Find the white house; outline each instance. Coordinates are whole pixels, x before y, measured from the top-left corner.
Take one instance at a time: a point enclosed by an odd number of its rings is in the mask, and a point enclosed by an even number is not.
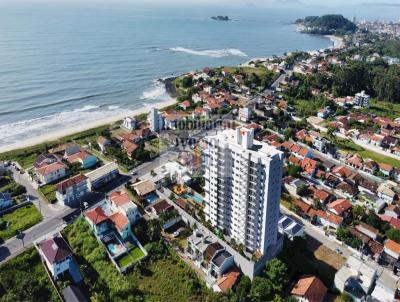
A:
[[[295,221],[289,217],[285,215],[282,215],[278,223],[279,232],[285,235],[291,240],[292,240],[296,237],[302,237],[305,235],[304,228],[303,226]]]
[[[364,260],[358,258],[354,256],[350,256],[347,260],[345,264],[336,272],[334,280],[334,284],[336,288],[342,292],[346,292],[352,296],[360,300],[364,296],[370,292],[374,284],[377,277],[377,270]]]
[[[141,215],[136,204],[134,204],[132,200],[130,198],[127,192],[115,191],[116,192],[112,192],[109,196],[109,201],[113,211],[122,213],[128,218],[130,223],[133,224],[140,219]]]
[[[387,204],[391,204],[392,203],[394,199],[396,194],[393,189],[393,188],[397,184],[390,181],[386,181],[388,182],[383,183],[378,187],[377,191],[377,195],[380,199],[385,201]]]
[[[38,178],[42,184],[48,184],[56,181],[67,176],[68,174],[68,169],[66,165],[61,162],[55,162],[50,164],[49,164],[36,169],[36,174]]]
[[[82,175],[78,175],[63,181],[57,185],[56,196],[57,200],[65,205],[70,207],[77,206],[80,200],[89,193],[88,180],[87,176]]]
[[[54,279],[58,279],[61,274],[69,270],[73,257],[72,259],[73,254],[68,245],[65,241],[61,236],[57,234],[52,238],[41,241],[37,245],[39,252],[45,262],[47,267],[52,275]]]
[[[125,117],[123,121],[122,127],[130,131],[137,129],[138,125],[136,118],[132,117]]]

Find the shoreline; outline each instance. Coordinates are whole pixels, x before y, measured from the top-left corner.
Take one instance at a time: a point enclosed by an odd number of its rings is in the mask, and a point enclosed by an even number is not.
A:
[[[105,118],[92,122],[86,124],[68,128],[68,129],[52,132],[29,139],[19,143],[15,143],[1,147],[0,148],[0,153],[8,152],[14,150],[23,148],[30,147],[50,141],[54,141],[64,137],[78,133],[83,131],[102,126],[114,123],[123,119],[129,116],[135,116],[149,112],[151,108],[155,108],[160,109],[176,104],[176,98],[174,98],[161,102],[151,104],[147,107],[130,111],[125,113],[115,115],[115,116]]]
[[[332,43],[333,41],[333,48],[336,49],[342,48],[345,44],[343,38],[338,36],[332,35],[324,35],[324,37],[328,38]],[[330,48],[332,48],[331,46]]]
[[[86,124],[68,128],[68,129],[56,131],[37,136],[37,137],[25,140],[19,143],[14,143],[4,146],[0,146],[0,153],[8,152],[14,150],[34,146],[43,143],[57,140],[61,138],[94,128],[114,123],[123,119],[129,116],[134,116],[150,112],[150,108],[155,108],[160,109],[176,104],[177,102],[178,93],[173,83],[177,76],[173,76],[157,80],[163,84],[168,95],[172,99],[148,105],[148,107],[129,111],[125,113],[118,114],[114,116],[100,119]],[[334,44],[333,48],[341,48],[344,44],[343,39],[339,37],[331,35],[320,35],[331,40]],[[251,61],[262,60],[267,60],[273,56],[262,58],[253,58],[236,66],[241,67],[246,67]],[[326,48],[332,48],[331,46]]]

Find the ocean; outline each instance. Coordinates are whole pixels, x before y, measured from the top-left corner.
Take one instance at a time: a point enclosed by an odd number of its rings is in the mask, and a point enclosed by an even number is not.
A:
[[[174,6],[152,6],[128,4],[117,4],[44,3],[26,4],[0,3],[0,147],[20,142],[26,139],[94,121],[163,101],[169,98],[162,84],[158,83],[158,79],[205,67],[236,65],[252,58],[279,55],[292,50],[309,50],[327,48],[333,43],[324,37],[299,34],[292,23],[296,18],[308,15],[311,10],[304,8],[261,8],[253,7],[237,8]],[[210,15],[230,15],[235,21],[221,22],[211,20]]]

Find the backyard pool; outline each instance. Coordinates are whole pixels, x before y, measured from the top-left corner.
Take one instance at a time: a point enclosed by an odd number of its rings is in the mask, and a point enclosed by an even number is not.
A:
[[[121,244],[109,243],[107,246],[107,248],[112,255],[117,255],[125,251],[125,247]]]
[[[195,201],[197,203],[202,204],[203,202],[203,198],[201,198],[201,197],[197,195],[191,194],[186,193],[186,194],[183,195],[183,198],[187,199],[191,199]]]
[[[151,204],[158,200],[159,198],[159,197],[156,193],[152,193],[154,194],[151,194],[145,198],[148,203]]]

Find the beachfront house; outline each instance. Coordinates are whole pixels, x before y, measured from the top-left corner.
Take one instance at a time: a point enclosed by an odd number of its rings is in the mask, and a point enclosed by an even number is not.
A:
[[[45,165],[44,165],[38,168],[34,168],[38,179],[42,185],[52,183],[65,177],[68,175],[68,169],[66,165],[64,163],[60,162],[56,162]]]
[[[97,163],[97,157],[93,155],[86,151],[80,151],[67,157],[66,158],[69,163],[79,163],[81,167],[81,168],[86,169],[90,168],[96,165]]]

